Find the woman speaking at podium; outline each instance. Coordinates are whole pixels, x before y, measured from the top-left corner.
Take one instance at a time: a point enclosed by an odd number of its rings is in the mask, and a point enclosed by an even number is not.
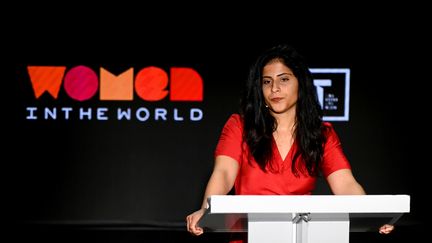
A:
[[[334,129],[330,123],[322,121],[322,111],[318,100],[311,73],[304,60],[295,49],[286,45],[278,45],[266,51],[259,57],[251,68],[241,102],[240,109],[240,114],[233,114],[227,121],[224,126],[215,151],[215,162],[213,171],[206,188],[202,208],[186,217],[188,231],[195,235],[203,234],[203,229],[196,224],[204,213],[207,206],[207,198],[212,195],[223,195],[229,193],[234,185],[235,195],[309,195],[315,187],[317,176],[321,174],[325,178],[332,192],[337,195],[361,195],[366,193],[353,176],[349,162],[343,152],[340,141]],[[390,233],[393,229],[393,225],[383,225],[378,232],[385,234]]]

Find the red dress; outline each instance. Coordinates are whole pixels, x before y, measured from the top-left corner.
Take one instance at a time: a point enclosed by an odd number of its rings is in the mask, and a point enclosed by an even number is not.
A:
[[[272,165],[267,167],[267,172],[262,171],[251,155],[247,145],[242,141],[243,125],[241,118],[238,114],[233,114],[228,120],[224,126],[218,143],[215,152],[215,156],[224,155],[231,157],[239,163],[240,167],[234,186],[236,195],[310,195],[315,186],[316,178],[301,174],[298,178],[291,172],[291,166],[293,157],[297,148],[297,142],[293,143],[285,159],[283,160],[278,150],[277,146],[273,146],[273,160],[269,163]],[[335,131],[330,123],[325,122],[324,125],[328,127],[326,135],[327,139],[324,148],[323,161],[320,170],[325,178],[333,172],[342,169],[351,169],[350,165],[342,150],[340,141]],[[230,241],[233,242],[242,242],[240,241]]]

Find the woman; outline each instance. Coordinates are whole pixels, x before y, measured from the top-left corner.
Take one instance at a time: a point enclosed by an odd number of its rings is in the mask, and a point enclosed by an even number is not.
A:
[[[251,68],[248,80],[241,104],[241,113],[230,116],[223,129],[215,153],[215,165],[211,176],[207,185],[201,209],[187,216],[187,230],[195,235],[203,234],[203,229],[196,224],[204,213],[207,206],[207,198],[212,195],[220,195],[227,194],[234,185],[236,195],[307,195],[311,193],[315,186],[317,175],[322,174],[326,179],[332,192],[337,195],[364,195],[365,191],[352,174],[350,165],[344,154],[338,137],[331,124],[322,121],[322,112],[317,97],[311,74],[303,58],[293,48],[283,45],[274,47],[262,54]],[[385,234],[390,233],[393,229],[393,225],[383,225],[378,232]]]

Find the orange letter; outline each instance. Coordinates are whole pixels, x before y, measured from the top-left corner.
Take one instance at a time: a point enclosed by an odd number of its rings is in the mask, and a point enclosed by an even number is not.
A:
[[[131,68],[121,74],[117,76],[114,75],[103,68],[100,68],[100,100],[133,100],[133,68]]]
[[[53,66],[28,66],[28,71],[33,88],[34,92],[36,98],[38,98],[46,91],[52,95],[56,100],[58,95],[66,67],[62,66],[57,67]]]

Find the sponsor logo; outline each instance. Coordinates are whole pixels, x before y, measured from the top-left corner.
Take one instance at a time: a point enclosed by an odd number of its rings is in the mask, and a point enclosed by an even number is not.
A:
[[[314,85],[316,86],[318,98],[324,113],[323,120],[326,121],[349,121],[350,81],[350,69],[343,68],[339,69],[325,68],[311,68],[310,70],[313,76],[314,80]]]

